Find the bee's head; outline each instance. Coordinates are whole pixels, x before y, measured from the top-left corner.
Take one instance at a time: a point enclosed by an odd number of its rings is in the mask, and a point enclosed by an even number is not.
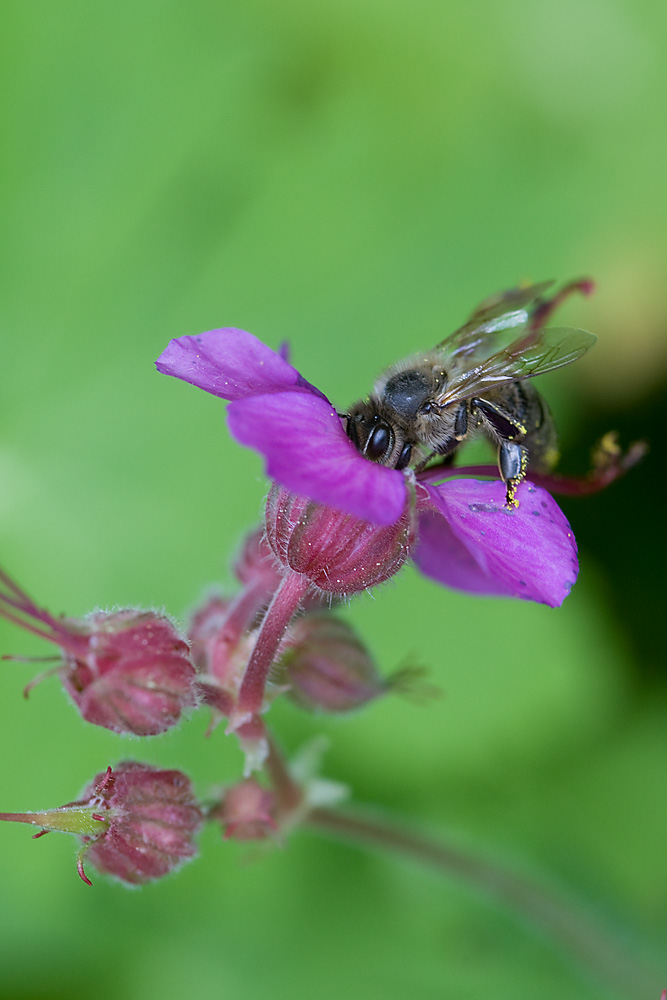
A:
[[[383,416],[377,403],[372,397],[368,400],[357,403],[345,416],[347,421],[347,435],[358,450],[364,457],[374,462],[398,469],[406,468],[410,460],[413,446],[403,438],[403,434]]]

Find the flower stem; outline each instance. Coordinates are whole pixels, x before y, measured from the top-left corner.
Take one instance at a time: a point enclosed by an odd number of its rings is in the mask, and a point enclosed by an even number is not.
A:
[[[239,712],[253,715],[259,712],[261,708],[268,674],[286,630],[311,585],[309,580],[304,576],[290,571],[283,579],[270,604],[262,623],[254,650],[246,668],[239,692],[238,708]]]
[[[265,729],[268,746],[268,754],[264,765],[272,786],[276,799],[278,810],[281,814],[291,814],[302,804],[304,796],[301,786],[292,778],[282,753],[269,731]]]
[[[635,964],[627,954],[627,943],[619,934],[617,939],[588,915],[584,904],[563,896],[539,881],[451,843],[437,841],[383,819],[379,814],[316,808],[308,816],[305,823],[335,838],[375,847],[384,848],[454,879],[514,912],[530,929],[546,935],[561,951],[597,979],[615,987],[619,995],[625,993],[628,997],[651,996],[655,992],[656,974]]]
[[[39,827],[44,832],[53,831],[77,834],[83,836],[97,836],[108,828],[108,824],[105,820],[96,818],[97,813],[93,816],[90,805],[73,805],[45,811],[21,813],[0,813],[0,821],[8,821],[24,823]]]
[[[232,646],[237,644],[242,634],[249,629],[255,617],[263,605],[267,604],[271,596],[261,580],[251,582],[233,599],[229,606],[220,631],[220,641]]]

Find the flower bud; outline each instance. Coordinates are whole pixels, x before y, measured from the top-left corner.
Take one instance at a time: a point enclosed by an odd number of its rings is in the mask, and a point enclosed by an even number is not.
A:
[[[282,582],[284,574],[284,563],[279,562],[267,539],[265,530],[257,529],[246,537],[241,551],[234,565],[234,573],[246,589],[261,587],[265,597],[263,611]],[[303,610],[315,610],[331,604],[333,595],[324,596],[321,592],[313,590],[305,595],[301,603]],[[261,614],[252,624],[259,625],[261,620]]]
[[[263,528],[257,528],[246,536],[239,554],[234,563],[234,573],[241,584],[245,587],[259,583],[267,594],[273,594],[280,584],[282,579],[282,574],[273,552],[268,544]]]
[[[79,834],[83,845],[77,863],[78,873],[87,884],[91,884],[83,869],[84,855],[102,872],[129,884],[136,885],[157,879],[175,870],[197,853],[193,840],[202,823],[203,815],[194,797],[189,779],[179,771],[163,770],[135,762],[123,762],[115,769],[100,773],[82,794],[80,800],[52,810],[41,812],[0,814],[0,819],[27,823],[41,828],[35,837],[51,831]]]
[[[72,661],[68,656],[68,668],[63,674],[63,682],[86,721],[120,732],[128,732],[138,735],[154,735],[165,731],[177,723],[184,708],[195,704],[193,684],[195,673],[189,657],[188,646],[178,635],[174,627],[166,617],[155,613],[128,610],[109,614],[97,611],[85,621],[91,632],[87,656]]]
[[[399,520],[387,526],[379,526],[289,492],[275,483],[269,494],[266,509],[267,540],[272,550],[283,565],[304,576],[318,589],[328,594],[342,595],[360,591],[387,580],[399,570],[409,556],[414,534],[412,511],[407,507]]]
[[[243,621],[234,621],[235,601],[218,596],[212,596],[193,616],[188,633],[191,644],[191,653],[198,675],[195,687],[200,701],[212,708],[219,717],[228,717],[232,713],[245,667],[251,654],[255,640],[255,633],[243,631]]]
[[[143,736],[154,735],[165,731],[177,723],[184,708],[195,704],[194,686],[195,672],[190,660],[188,645],[180,637],[169,619],[157,613],[127,609],[110,613],[95,611],[83,620],[56,618],[38,607],[4,575],[0,575],[9,592],[0,594],[0,613],[30,631],[50,640],[62,649],[63,664],[57,671],[83,718],[113,731]]]
[[[198,673],[216,673],[213,664],[216,658],[216,648],[219,637],[224,627],[232,601],[231,599],[217,594],[209,597],[197,608],[191,619],[188,630],[188,639],[190,643],[191,659]]]
[[[351,627],[345,622],[330,615],[307,615],[292,625],[280,665],[281,677],[289,686],[288,694],[296,703],[307,710],[340,713],[358,708],[385,693],[392,684],[381,676],[370,653]]]
[[[226,790],[223,800],[214,813],[225,829],[224,838],[242,841],[265,839],[277,831],[277,825],[273,815],[275,807],[275,797],[273,793],[259,784],[255,779],[249,778]]]
[[[192,840],[202,825],[202,812],[195,799],[189,779],[181,771],[159,769],[133,762],[123,762],[112,772],[110,784],[105,774],[98,775],[85,794],[100,798],[95,810],[109,823],[107,831],[95,839],[84,837],[84,843],[90,843],[87,855],[98,870],[130,884],[140,884],[160,878],[175,870],[198,852]]]

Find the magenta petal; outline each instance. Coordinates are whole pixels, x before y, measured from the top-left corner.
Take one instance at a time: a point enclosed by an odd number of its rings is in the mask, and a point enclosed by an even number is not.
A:
[[[177,377],[224,399],[233,400],[251,396],[288,390],[312,393],[325,399],[321,392],[305,380],[285,358],[268,347],[250,333],[236,328],[221,328],[193,336],[186,336],[172,340],[156,362],[159,372]]]
[[[518,489],[519,508],[509,511],[505,508],[505,486],[499,481],[482,481],[458,479],[436,486],[425,486],[432,507],[420,507],[419,540],[413,558],[420,570],[426,575],[448,586],[474,593],[515,597],[547,604],[553,607],[560,606],[576,580],[578,572],[577,547],[569,523],[552,497],[545,490],[525,482]]]
[[[379,525],[393,524],[402,515],[406,499],[406,482],[402,473],[373,463],[362,457],[345,435],[338,414],[325,399],[307,393],[287,392],[238,400],[228,407],[228,426],[236,440],[261,452],[266,458],[267,473],[291,491]]]

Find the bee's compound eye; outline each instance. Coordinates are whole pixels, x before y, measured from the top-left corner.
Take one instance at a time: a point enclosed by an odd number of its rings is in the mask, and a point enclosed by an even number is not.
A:
[[[377,461],[383,457],[389,448],[391,443],[391,432],[388,426],[383,423],[379,423],[373,430],[369,437],[364,454],[368,458],[373,461]]]
[[[406,468],[409,463],[411,458],[412,446],[411,444],[406,442],[402,449],[396,464],[396,469],[399,470]]]

